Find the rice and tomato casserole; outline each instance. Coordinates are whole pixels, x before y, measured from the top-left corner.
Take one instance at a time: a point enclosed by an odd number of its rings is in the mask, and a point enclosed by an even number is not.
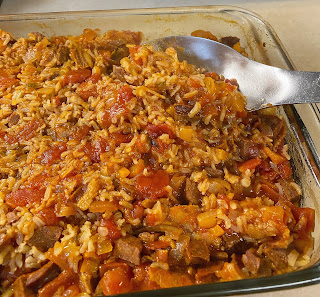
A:
[[[285,138],[286,128],[284,121],[270,109],[259,112],[246,112],[246,102],[236,82],[213,72],[206,72],[178,59],[173,47],[159,53],[151,47],[139,45],[143,36],[140,32],[112,31],[102,34],[96,30],[87,29],[79,36],[60,36],[48,38],[38,33],[31,33],[28,38],[14,39],[11,34],[0,31],[0,257],[1,296],[29,297],[110,295],[129,292],[268,276],[292,271],[309,263],[313,245],[314,209],[298,207],[301,189],[293,180]],[[226,37],[219,40],[244,53],[237,38]],[[193,35],[216,39],[210,32],[196,31]]]

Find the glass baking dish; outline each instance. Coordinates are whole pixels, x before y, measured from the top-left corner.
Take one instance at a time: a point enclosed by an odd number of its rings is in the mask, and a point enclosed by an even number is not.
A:
[[[171,35],[189,35],[193,31],[198,29],[207,30],[218,36],[236,36],[240,38],[241,46],[245,48],[250,58],[262,63],[288,69],[295,69],[276,34],[270,26],[257,15],[246,10],[229,6],[203,6],[198,7],[161,8],[124,10],[72,12],[14,15],[0,15],[0,28],[11,33],[16,37],[26,36],[30,32],[40,32],[47,35],[54,35],[81,34],[84,28],[98,28],[104,31],[111,29],[142,31],[144,35],[144,41]],[[320,282],[320,209],[318,199],[320,195],[320,159],[316,148],[320,149],[319,139],[311,136],[320,135],[320,126],[317,116],[317,107],[313,105],[302,105],[298,106],[286,106],[277,109],[285,120],[288,128],[286,140],[289,146],[289,152],[292,158],[292,165],[296,182],[302,187],[303,195],[300,206],[315,208],[316,212],[316,219],[314,235],[314,251],[309,265],[299,271],[275,276],[220,283],[157,290],[151,293],[155,296],[220,296],[258,292],[291,288],[308,285]],[[150,291],[127,294],[121,296],[150,296]],[[303,121],[312,128],[308,130]]]

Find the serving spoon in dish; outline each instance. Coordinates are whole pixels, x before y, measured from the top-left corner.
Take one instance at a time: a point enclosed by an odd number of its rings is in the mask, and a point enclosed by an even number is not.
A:
[[[226,78],[231,79],[236,79],[239,85],[240,90],[247,99],[247,109],[252,111],[271,106],[302,103],[315,103],[320,102],[320,72],[310,72],[286,70],[262,64],[245,57],[235,50],[221,43],[211,40],[198,37],[186,36],[169,36],[149,42],[156,50],[164,50],[169,47],[174,47],[177,51],[179,60],[185,60],[189,63],[201,68],[221,74]]]

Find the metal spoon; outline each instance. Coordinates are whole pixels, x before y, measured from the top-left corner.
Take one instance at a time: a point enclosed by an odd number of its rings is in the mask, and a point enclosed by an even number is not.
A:
[[[225,78],[232,79],[236,79],[240,87],[241,92],[247,97],[247,110],[256,110],[271,106],[288,104],[307,103],[313,103],[320,102],[320,72],[307,72],[286,70],[262,64],[245,57],[233,49],[223,44],[207,39],[197,37],[185,36],[171,36],[152,41],[150,44],[154,46],[156,50],[164,50],[169,47],[176,48],[179,60],[184,60],[208,71],[213,71],[219,74],[223,74]]]

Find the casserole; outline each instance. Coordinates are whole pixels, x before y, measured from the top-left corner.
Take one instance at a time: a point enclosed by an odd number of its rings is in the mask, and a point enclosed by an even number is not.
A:
[[[132,10],[68,13],[62,13],[20,16],[4,16],[0,19],[2,29],[12,33],[16,36],[23,36],[28,32],[37,31],[49,35],[79,34],[85,27],[98,28],[104,31],[111,29],[124,29],[139,30],[143,32],[146,40],[168,35],[188,35],[193,31],[197,29],[209,30],[219,36],[226,36],[231,35],[239,37],[250,58],[271,65],[290,69],[292,66],[273,31],[253,14],[238,9],[223,7],[194,7],[192,8]],[[296,180],[302,188],[304,195],[301,206],[314,208],[317,214],[316,221],[314,252],[309,266],[303,270],[285,275],[271,277],[252,280],[243,280],[239,282],[221,283],[163,290],[156,293],[160,295],[172,296],[176,295],[187,296],[217,295],[258,291],[269,289],[285,288],[319,281],[319,229],[317,225],[319,210],[316,199],[319,192],[318,185],[318,157],[311,139],[294,107],[289,106],[278,110],[288,125],[287,141],[294,166],[294,172]],[[312,108],[305,106],[305,111],[312,112]],[[148,293],[138,293],[142,296]]]

